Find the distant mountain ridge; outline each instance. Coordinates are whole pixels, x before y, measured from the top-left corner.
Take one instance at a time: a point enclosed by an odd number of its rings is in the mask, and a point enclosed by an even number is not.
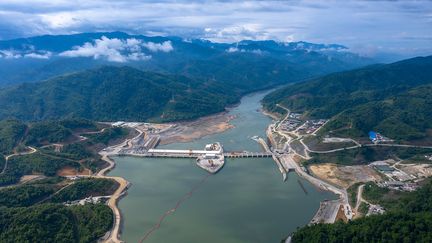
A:
[[[86,33],[69,35],[43,36],[0,41],[0,87],[25,82],[33,82],[42,80],[67,73],[108,65],[129,65],[141,70],[163,72],[188,76],[193,78],[197,71],[192,67],[197,63],[201,64],[200,76],[204,78],[218,78],[213,76],[215,63],[220,68],[226,68],[220,64],[236,62],[241,66],[249,66],[251,62],[268,63],[280,63],[293,69],[297,69],[309,77],[331,72],[350,69],[373,63],[373,61],[350,52],[346,47],[334,44],[327,45],[302,42],[295,42],[287,43],[272,41],[241,41],[237,43],[216,43],[201,39],[188,40],[177,37],[151,37],[140,35],[131,35],[121,32],[105,32],[103,33]],[[269,67],[266,72],[278,71]],[[239,77],[244,76],[240,69]]]
[[[79,46],[87,42],[91,42],[102,37],[123,39],[134,38],[142,40],[155,42],[172,41],[178,43],[182,42],[186,45],[194,46],[199,45],[219,49],[226,50],[231,47],[235,47],[242,46],[250,48],[263,48],[267,50],[277,50],[281,51],[304,50],[314,51],[329,50],[344,50],[349,49],[343,45],[335,44],[318,44],[301,41],[295,42],[280,42],[272,40],[259,41],[249,40],[244,40],[232,43],[219,43],[201,39],[197,39],[187,40],[179,37],[171,36],[166,37],[158,36],[130,35],[123,32],[97,32],[93,33],[88,33],[65,35],[47,35],[7,40],[0,40],[0,50],[17,50],[32,49],[44,50],[54,52],[62,52],[70,49],[75,46]]]
[[[432,56],[409,59],[386,65],[374,65],[359,69],[331,74],[306,82],[295,84],[276,91],[266,96],[263,102],[265,107],[270,110],[277,110],[276,104],[282,104],[295,111],[306,112],[307,116],[315,118],[333,118],[326,127],[326,131],[335,130],[343,131],[344,135],[357,136],[367,136],[367,132],[371,130],[377,130],[392,138],[404,140],[422,139],[432,136],[430,129],[432,129]]]

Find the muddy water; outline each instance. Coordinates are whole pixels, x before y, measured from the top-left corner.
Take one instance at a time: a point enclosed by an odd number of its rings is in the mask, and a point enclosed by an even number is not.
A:
[[[279,242],[298,227],[307,224],[313,216],[322,200],[336,198],[333,194],[320,191],[310,184],[293,173],[289,174],[287,182],[283,182],[282,177],[272,159],[265,158],[245,159],[227,159],[224,167],[218,174],[209,176],[208,173],[198,168],[193,159],[175,159],[155,158],[149,159],[126,157],[118,157],[116,169],[110,175],[122,176],[132,183],[127,196],[120,201],[119,205],[124,217],[122,239],[128,242],[138,242],[143,239],[147,242],[161,243],[168,242],[190,243],[194,242],[225,243],[244,242]],[[223,133],[208,136],[189,143],[179,143],[162,146],[166,148],[203,148],[206,143],[218,141],[223,144],[225,151],[261,151],[259,145],[250,138],[255,135],[264,137],[266,127],[272,121],[258,111],[261,99],[266,93],[257,93],[243,98],[241,104],[229,112],[238,117],[230,122],[236,127]],[[300,187],[301,182],[307,192]]]

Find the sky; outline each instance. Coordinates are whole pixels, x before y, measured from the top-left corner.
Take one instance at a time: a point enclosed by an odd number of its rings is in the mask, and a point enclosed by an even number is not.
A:
[[[178,0],[147,1],[129,0],[0,0],[0,39],[9,39],[47,34],[65,34],[102,31],[123,31],[131,34],[180,36],[186,39],[202,38],[218,42],[236,42],[244,39],[261,40],[273,39],[279,41],[305,41],[317,43],[332,43],[343,44],[355,52],[372,57],[378,53],[393,53],[403,56],[432,55],[432,1],[417,1],[413,0],[399,1],[380,1],[376,0],[362,1],[319,1],[297,0],[275,1],[247,1],[225,0],[218,1]]]

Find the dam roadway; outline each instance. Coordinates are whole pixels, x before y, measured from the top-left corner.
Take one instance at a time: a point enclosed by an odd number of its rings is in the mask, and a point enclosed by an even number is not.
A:
[[[125,156],[148,157],[156,157],[177,158],[197,158],[200,156],[207,154],[219,154],[215,151],[197,150],[179,150],[157,149],[151,149],[146,152],[138,153],[130,151],[121,151],[117,154],[120,156]],[[255,152],[243,151],[241,152],[224,152],[223,155],[228,158],[259,158],[272,157],[274,153],[268,152]]]
[[[275,161],[277,166],[283,177],[283,181],[287,180],[287,175],[288,171],[293,171],[296,169],[288,164],[283,164],[280,158],[282,154],[275,153],[271,151],[266,142],[261,138],[255,140],[264,148],[265,152],[236,151],[228,152],[219,151],[203,150],[195,150],[191,149],[187,150],[173,149],[128,149],[119,151],[116,155],[123,156],[143,157],[152,158],[198,158],[205,155],[210,155],[214,156],[218,155],[222,155],[227,158],[271,158]]]

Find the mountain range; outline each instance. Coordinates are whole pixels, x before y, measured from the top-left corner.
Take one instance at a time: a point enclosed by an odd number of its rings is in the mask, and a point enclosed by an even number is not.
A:
[[[374,61],[350,52],[348,48],[341,45],[331,44],[316,44],[304,42],[242,41],[235,43],[216,43],[201,39],[187,40],[177,37],[151,37],[140,35],[131,35],[120,32],[109,32],[105,33],[88,33],[68,35],[50,35],[0,41],[0,86],[8,86],[24,82],[32,82],[44,80],[59,75],[107,65],[123,66],[124,64],[146,71],[152,71],[183,75],[195,78],[197,77],[235,82],[253,78],[260,71],[268,74],[263,78],[278,78],[278,73],[288,69],[293,73],[300,73],[303,78],[337,71],[350,69],[372,63]]]
[[[370,130],[376,130],[391,138],[399,140],[413,140],[422,139],[431,135],[432,121],[432,56],[409,59],[389,64],[373,65],[354,70],[331,74],[308,81],[287,86],[268,95],[263,102],[266,108],[273,111],[277,111],[277,104],[282,104],[294,111],[305,112],[305,116],[315,118],[326,118],[331,120],[323,131],[337,130],[340,135],[366,136]]]
[[[138,35],[130,35],[120,32],[110,33],[90,33],[54,36],[44,36],[4,41],[0,41],[0,88],[0,104],[0,119],[9,118],[16,118],[24,120],[40,120],[73,117],[83,117],[87,119],[109,121],[117,120],[154,121],[169,121],[191,119],[222,111],[229,105],[237,103],[244,94],[310,78],[337,71],[350,69],[370,63],[370,60],[349,52],[345,46],[333,44],[316,44],[304,42],[287,43],[271,41],[241,41],[237,43],[215,43],[205,40],[186,40],[176,37],[150,37]]]
[[[169,75],[150,72],[145,72],[129,67],[115,67],[109,66],[60,76],[43,82],[35,83],[27,83],[0,90],[0,103],[4,105],[0,109],[0,118],[12,117],[23,120],[34,120],[55,119],[69,117],[81,117],[98,120],[143,120],[154,119],[163,121],[195,118],[207,114],[223,111],[226,105],[237,98],[237,94],[217,84],[196,81],[182,76]]]

